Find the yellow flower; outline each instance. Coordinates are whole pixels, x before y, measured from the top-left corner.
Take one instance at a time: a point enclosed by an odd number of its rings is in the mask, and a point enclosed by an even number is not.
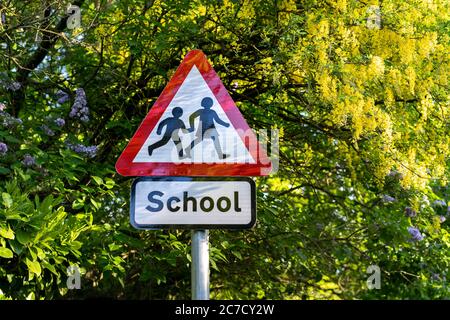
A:
[[[405,70],[405,74],[406,74],[409,86],[410,93],[413,94],[414,94],[415,84],[416,78],[416,74],[414,69],[410,66]]]
[[[399,49],[400,61],[405,64],[408,64],[412,62],[414,57],[415,47],[415,40],[413,39],[405,39],[399,42]]]
[[[369,66],[369,73],[374,75],[375,76],[383,75],[385,67],[384,66],[384,62],[382,58],[378,56],[374,56],[371,61],[371,62]]]
[[[326,72],[323,72],[318,75],[317,80],[318,83],[320,88],[320,92],[321,92],[324,99],[325,100],[331,101],[335,99],[336,99],[337,95],[337,83],[336,79],[331,76]]]

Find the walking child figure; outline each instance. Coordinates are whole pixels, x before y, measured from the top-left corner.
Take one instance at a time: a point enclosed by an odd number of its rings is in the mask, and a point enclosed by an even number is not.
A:
[[[173,117],[167,118],[160,122],[157,129],[157,134],[161,136],[162,130],[166,125],[166,129],[162,138],[162,139],[154,143],[148,147],[148,153],[150,157],[154,150],[168,143],[170,139],[175,143],[177,150],[179,158],[184,158],[183,154],[183,150],[179,134],[179,130],[182,130],[184,132],[188,132],[183,121],[179,118],[182,116],[183,112],[182,108],[176,106],[172,111]]]
[[[200,119],[200,125],[196,133],[196,137],[191,143],[185,150],[186,155],[184,156],[191,158],[191,151],[195,146],[206,138],[211,138],[213,141],[215,149],[220,159],[226,159],[229,155],[223,153],[221,147],[219,140],[219,134],[216,128],[215,123],[219,124],[225,127],[229,127],[230,124],[220,119],[216,112],[210,108],[213,106],[213,101],[210,97],[206,97],[201,100],[201,105],[203,108],[196,111],[190,115],[189,120],[190,129],[188,129],[189,133],[194,131],[194,122],[197,117],[201,118]]]

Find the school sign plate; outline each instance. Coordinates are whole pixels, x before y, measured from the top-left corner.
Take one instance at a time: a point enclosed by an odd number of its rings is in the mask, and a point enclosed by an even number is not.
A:
[[[250,228],[254,225],[256,218],[256,205],[255,184],[252,179],[240,177],[216,177],[212,178],[200,177],[147,177],[136,179],[133,183],[131,193],[131,222],[134,227],[140,229],[160,229],[165,228],[188,229],[241,229]]]

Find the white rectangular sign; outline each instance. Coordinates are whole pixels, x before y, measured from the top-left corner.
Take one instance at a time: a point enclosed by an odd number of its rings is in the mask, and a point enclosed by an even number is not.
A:
[[[249,178],[214,177],[210,178],[203,177],[199,178],[187,177],[143,177],[135,180],[132,185],[130,219],[132,225],[139,229],[158,229],[169,228],[192,229],[238,229],[251,228],[256,220],[256,205],[255,184],[253,180]]]

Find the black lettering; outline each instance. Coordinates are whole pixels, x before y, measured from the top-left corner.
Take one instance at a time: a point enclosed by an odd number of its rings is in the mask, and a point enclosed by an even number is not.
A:
[[[205,197],[203,197],[200,202],[200,207],[202,211],[209,212],[214,208],[214,202],[212,198],[207,196]],[[209,201],[209,206],[207,207],[209,208],[205,207],[205,201]]]
[[[217,201],[217,206],[220,212],[225,212],[229,211],[229,210],[231,206],[231,200],[227,197],[220,197]],[[225,207],[224,208],[221,204],[224,200],[226,203]]]
[[[191,201],[192,203],[192,211],[195,212],[197,211],[197,202],[195,198],[193,197],[188,197],[188,192],[183,192],[183,211],[188,211],[188,201]]]
[[[174,212],[175,212],[179,211],[180,207],[181,206],[178,206],[172,207],[172,202],[178,202],[181,200],[177,197],[170,197],[167,201],[167,206],[169,211]]]
[[[235,191],[234,194],[234,206],[235,204],[234,208],[236,212],[241,212],[242,210],[239,206],[239,195],[237,191]]]
[[[163,202],[159,200],[154,198],[154,196],[158,196],[160,197],[164,195],[164,193],[159,191],[153,191],[148,194],[148,201],[149,199],[150,203],[153,203],[157,205],[156,208],[151,206],[150,205],[145,208],[151,212],[156,212],[161,211],[161,210],[163,207]]]

